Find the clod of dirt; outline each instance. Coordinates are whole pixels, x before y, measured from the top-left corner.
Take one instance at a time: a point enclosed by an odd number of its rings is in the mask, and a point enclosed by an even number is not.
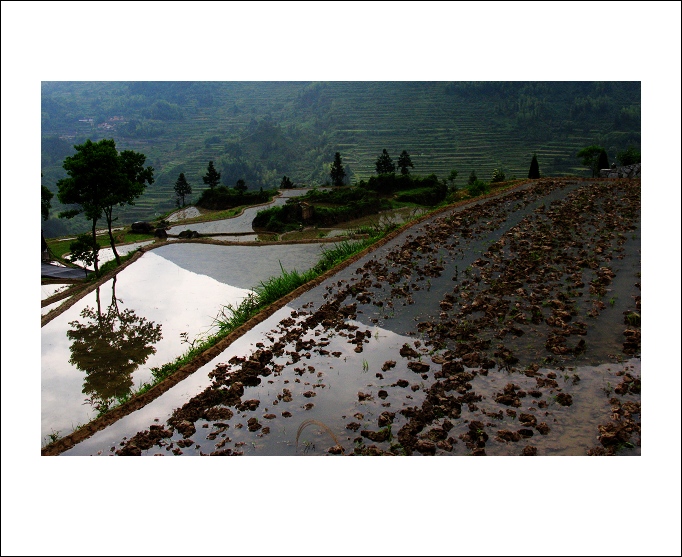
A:
[[[248,429],[249,431],[254,432],[258,430],[262,427],[261,425],[256,418],[253,417],[248,419],[247,423]]]
[[[230,420],[233,416],[233,412],[230,408],[219,406],[215,406],[210,408],[204,413],[203,418],[209,421],[224,420]]]
[[[389,360],[383,363],[381,370],[385,372],[386,371],[395,367],[396,366],[396,362],[392,360]]]
[[[383,442],[387,440],[389,435],[388,430],[383,429],[377,432],[368,430],[362,430],[361,435],[375,442]]]
[[[523,413],[519,415],[519,420],[524,426],[528,426],[531,427],[536,425],[537,421],[536,417],[530,414],[524,413]]]
[[[421,362],[415,361],[417,362],[408,362],[407,367],[416,373],[420,374],[425,373],[429,371],[430,367],[429,365],[422,362]]]
[[[176,425],[176,430],[182,434],[184,438],[188,438],[196,432],[195,424],[187,420],[184,420]]]
[[[566,393],[560,393],[555,396],[557,397],[556,398],[557,402],[563,406],[568,406],[572,405],[572,396]]]
[[[529,445],[525,447],[524,448],[522,452],[522,456],[536,456],[537,454],[537,448]]]
[[[434,442],[427,440],[421,439],[417,441],[417,442],[415,447],[417,451],[425,455],[435,455],[436,451],[436,446]]]
[[[543,435],[547,435],[549,433],[550,429],[546,422],[541,422],[536,426],[536,430]]]
[[[416,351],[412,348],[406,343],[400,348],[399,352],[402,357],[409,358],[417,358],[419,355],[417,351]]]
[[[380,427],[384,427],[392,423],[395,417],[395,413],[393,412],[384,411],[384,413],[383,411],[379,417],[378,422],[378,423]]]
[[[258,407],[260,403],[260,400],[254,399],[250,399],[252,400],[247,400],[238,405],[237,408],[241,411],[249,410],[250,411],[255,411]]]
[[[501,430],[497,432],[496,439],[503,441],[510,442],[518,442],[520,439],[520,434],[516,432],[513,432],[509,430]]]

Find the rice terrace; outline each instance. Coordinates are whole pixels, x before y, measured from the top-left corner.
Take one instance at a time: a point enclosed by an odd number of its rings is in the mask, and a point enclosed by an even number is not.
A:
[[[42,455],[287,456],[641,455],[641,163],[639,149],[639,82],[577,83],[92,83],[43,83],[44,269],[42,277]],[[91,152],[137,162],[137,188],[102,205],[97,221],[70,188],[79,187],[77,160]],[[397,120],[395,106],[414,107]]]

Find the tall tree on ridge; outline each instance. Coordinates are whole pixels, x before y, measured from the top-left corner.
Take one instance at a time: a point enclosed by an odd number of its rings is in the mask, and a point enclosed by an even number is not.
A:
[[[332,182],[333,186],[341,186],[343,185],[346,174],[342,164],[340,153],[336,151],[334,160],[330,167],[330,175]]]
[[[376,171],[378,175],[385,174],[391,174],[395,172],[395,165],[389,155],[385,148],[382,153],[378,158],[376,162]]]
[[[217,172],[214,166],[213,161],[209,161],[207,172],[202,178],[203,182],[208,185],[211,190],[218,186],[220,182],[221,173]]]
[[[605,150],[601,146],[595,145],[591,145],[579,151],[576,156],[581,158],[581,163],[592,171],[592,177],[596,177],[598,174],[598,164],[600,153]]]
[[[398,168],[400,168],[402,175],[408,175],[409,171],[408,167],[414,168],[414,164],[413,164],[409,155],[406,150],[403,150],[399,157],[397,164]]]
[[[537,179],[540,177],[539,166],[536,154],[534,152],[531,162],[528,177],[530,179]]]
[[[58,199],[62,204],[76,206],[59,214],[59,218],[71,218],[81,213],[92,222],[92,250],[95,256],[93,264],[96,274],[99,274],[97,253],[96,222],[104,216],[107,223],[110,242],[116,261],[120,265],[120,258],[116,250],[112,231],[113,209],[115,205],[134,204],[134,200],[143,193],[147,185],[153,183],[153,167],[144,167],[145,155],[132,151],[124,151],[119,154],[113,140],[104,139],[96,143],[88,140],[83,144],[73,146],[78,153],[65,159],[63,166],[69,176],[58,181]]]
[[[180,173],[174,187],[175,192],[178,198],[181,198],[183,208],[185,205],[185,196],[192,194],[192,189],[190,185],[187,181],[185,177],[184,173]]]

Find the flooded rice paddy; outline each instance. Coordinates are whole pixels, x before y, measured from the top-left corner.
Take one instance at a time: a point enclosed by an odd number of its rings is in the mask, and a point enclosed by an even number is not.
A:
[[[141,247],[153,244],[154,240],[145,241],[117,246],[117,252],[119,256],[124,256],[136,250]],[[114,260],[115,258],[112,247],[101,248],[98,253],[98,261],[100,266],[105,263]],[[80,266],[90,270],[94,270],[94,265],[84,265],[80,262],[77,262]],[[70,259],[67,255],[66,259]]]
[[[42,397],[42,439],[56,431],[66,433],[96,417],[98,405],[111,397],[125,395],[151,379],[151,369],[173,361],[187,350],[193,341],[215,331],[214,320],[223,305],[238,305],[259,282],[280,273],[280,262],[288,270],[306,271],[318,261],[322,248],[320,244],[299,245],[283,254],[275,245],[252,248],[198,244],[170,244],[150,251],[43,327],[41,337]],[[43,314],[64,301],[59,301],[43,308]]]
[[[294,300],[232,344],[223,353],[150,404],[87,439],[63,454],[172,455],[351,455],[533,455],[640,454],[641,396],[640,181],[578,182],[543,179],[532,187],[428,217]],[[186,250],[172,255],[177,266],[220,280],[232,280],[231,273],[206,261],[198,265]],[[293,246],[279,246],[279,255]]]

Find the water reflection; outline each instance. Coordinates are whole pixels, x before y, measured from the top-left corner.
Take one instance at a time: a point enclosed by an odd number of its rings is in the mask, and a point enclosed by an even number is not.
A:
[[[133,385],[132,374],[138,367],[146,362],[150,355],[156,352],[154,345],[162,338],[161,326],[138,315],[130,309],[121,310],[118,305],[124,301],[116,297],[116,278],[113,278],[111,304],[103,312],[99,287],[96,292],[96,308],[88,306],[81,311],[80,315],[84,322],[75,320],[68,323],[71,328],[67,332],[67,338],[72,341],[70,348],[71,356],[68,362],[86,373],[82,392],[90,397],[86,401],[96,408],[108,407],[114,399],[128,395]]]

